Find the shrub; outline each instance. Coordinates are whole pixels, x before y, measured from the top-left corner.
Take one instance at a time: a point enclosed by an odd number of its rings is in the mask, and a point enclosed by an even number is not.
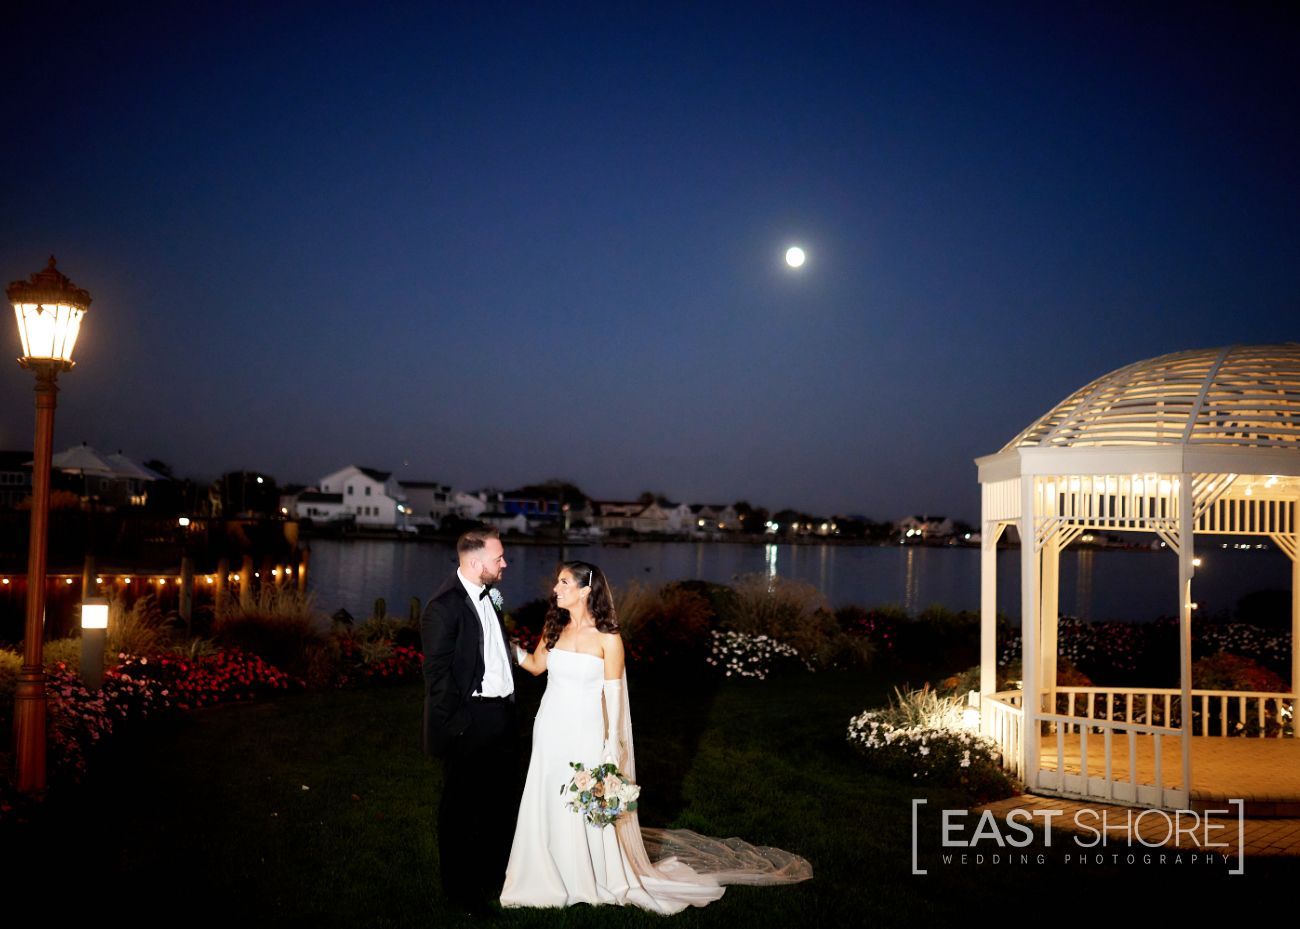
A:
[[[21,672],[22,658],[19,653],[6,650],[0,650],[0,725],[5,733],[12,732],[12,715],[15,691],[18,677]],[[10,743],[6,742],[2,744],[7,747]]]
[[[794,648],[763,635],[756,636],[729,630],[714,630],[711,635],[712,645],[707,664],[721,671],[728,677],[765,679],[779,667],[797,667],[801,665],[798,653]]]
[[[350,634],[360,642],[374,642],[385,641],[391,644],[399,644],[409,646],[419,646],[419,617],[409,615],[402,620],[390,614],[380,614],[376,613],[364,622],[356,625]]]
[[[1068,658],[1057,656],[1057,682],[1059,686],[1092,687],[1094,683],[1089,676],[1080,671]],[[1022,679],[1022,669],[1020,659],[1018,655],[1004,666],[998,668],[996,685],[998,690],[1014,689]],[[976,680],[977,686],[973,689],[978,689],[978,676]]]
[[[919,689],[904,692],[896,687],[886,709],[875,711],[874,717],[899,729],[921,728],[926,729],[964,729],[963,716],[966,706],[965,696],[946,696],[931,688],[928,684]]]
[[[708,649],[714,616],[708,599],[699,592],[674,583],[658,587],[649,587],[633,582],[618,594],[616,601],[617,617],[624,639],[638,661],[696,665]]]
[[[73,669],[79,669],[81,657],[81,637],[65,637],[65,638],[50,640],[42,645],[42,662],[47,671],[60,666]]]
[[[423,657],[419,650],[406,645],[398,645],[390,640],[378,639],[367,641],[343,637],[339,642],[341,658],[345,669],[339,675],[335,685],[342,686],[366,682],[397,682],[420,679],[423,672]]]
[[[811,668],[860,667],[869,663],[873,651],[871,643],[864,638],[844,632],[822,593],[813,585],[760,573],[741,576],[734,589],[735,595],[721,623],[724,628],[754,636],[764,635],[793,647]]]
[[[119,655],[120,663],[106,673],[106,689],[110,678],[134,683],[148,682],[157,687],[160,694],[181,710],[232,700],[242,700],[263,692],[302,688],[305,681],[293,677],[263,661],[260,657],[233,648],[204,654],[192,660],[172,653],[153,656]]]
[[[123,652],[133,654],[151,654],[163,649],[168,641],[167,617],[163,613],[152,595],[146,594],[137,598],[128,611],[122,598],[115,598],[110,601],[106,654],[113,655]]]
[[[979,692],[981,684],[981,669],[978,664],[960,672],[942,679],[936,686],[935,691],[943,696],[965,699],[971,690]]]
[[[1197,689],[1232,691],[1287,692],[1288,688],[1285,681],[1278,675],[1249,658],[1225,652],[1221,652],[1212,656],[1202,658],[1194,662],[1192,668],[1192,686]]]
[[[1227,652],[1239,655],[1251,656],[1262,664],[1275,670],[1289,670],[1291,635],[1289,628],[1281,630],[1264,628],[1256,624],[1235,623],[1193,624],[1193,642],[1194,656],[1212,656],[1220,652]]]
[[[991,738],[951,724],[960,702],[939,696],[924,688],[905,694],[896,691],[898,701],[885,710],[867,711],[849,721],[847,738],[851,745],[861,753],[873,770],[890,776],[960,789],[975,803],[1012,796],[1016,791],[1010,779],[1000,767],[998,747]]]
[[[877,651],[884,653],[891,653],[896,649],[899,626],[911,620],[908,615],[900,606],[888,605],[883,607],[868,609],[858,606],[843,607],[835,611],[836,620],[843,632],[866,638]]]
[[[329,620],[315,609],[313,598],[292,588],[264,587],[254,603],[245,608],[235,598],[226,598],[217,608],[212,635],[222,646],[252,653],[274,666],[305,681],[312,687],[328,686],[336,675],[340,652],[337,642],[328,636]]]

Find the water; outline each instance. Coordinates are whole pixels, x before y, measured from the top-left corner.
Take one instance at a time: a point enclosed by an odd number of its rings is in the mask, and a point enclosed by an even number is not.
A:
[[[771,573],[817,586],[834,606],[898,604],[913,613],[935,604],[955,610],[978,610],[980,597],[980,552],[974,548],[878,547],[825,545],[756,545],[725,543],[636,543],[627,548],[598,546],[561,548],[557,546],[511,545],[506,541],[507,568],[500,586],[508,605],[549,595],[556,564],[564,556],[598,563],[616,587],[634,581],[655,585],[686,578],[728,584],[744,573]],[[445,543],[380,541],[343,542],[316,539],[313,543],[309,585],[319,605],[330,613],[342,606],[359,619],[371,614],[375,597],[385,597],[389,612],[405,616],[410,596],[426,600],[455,568],[454,546]],[[1061,557],[1060,604],[1062,612],[1088,619],[1148,620],[1177,613],[1177,559],[1170,551],[1082,550],[1065,552]],[[1290,561],[1277,549],[1241,551],[1198,541],[1198,552],[1204,560],[1194,582],[1194,596],[1203,615],[1233,608],[1242,596],[1263,589],[1290,590]],[[1019,551],[1007,550],[998,553],[998,609],[1012,618],[1020,615]]]

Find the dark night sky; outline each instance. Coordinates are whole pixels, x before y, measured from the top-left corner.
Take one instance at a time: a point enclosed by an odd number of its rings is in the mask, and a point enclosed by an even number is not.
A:
[[[566,476],[597,497],[629,497],[649,488],[689,501],[735,501],[895,518],[915,510],[977,516],[975,456],[991,452],[1078,385],[1131,361],[1189,347],[1296,339],[1300,274],[1300,28],[1291,4],[887,4],[469,4],[249,5],[20,5],[0,22],[6,138],[0,158],[0,274],[7,282],[41,268],[48,254],[94,297],[73,372],[63,379],[55,449],[83,441],[203,477],[241,466],[304,482],[351,462],[474,488]],[[30,374],[0,364],[0,448],[31,447]],[[784,271],[780,255],[794,241],[810,251],[802,273]]]

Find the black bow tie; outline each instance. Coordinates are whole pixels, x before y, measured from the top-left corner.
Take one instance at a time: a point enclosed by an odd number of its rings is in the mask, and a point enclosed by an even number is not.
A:
[[[488,597],[492,589],[490,586],[485,586],[478,596],[478,599],[481,600]]]

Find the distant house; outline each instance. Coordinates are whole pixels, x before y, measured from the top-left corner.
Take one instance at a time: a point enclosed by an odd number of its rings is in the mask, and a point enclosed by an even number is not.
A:
[[[526,533],[529,527],[527,518],[521,513],[512,514],[497,510],[483,512],[478,518],[479,521],[495,528],[502,534],[509,532]]]
[[[670,531],[668,512],[654,502],[648,504],[637,501],[592,501],[594,523],[597,527],[605,531],[628,531],[644,533],[666,533]]]
[[[563,513],[563,505],[558,495],[550,496],[514,491],[502,494],[503,511],[509,514],[521,514],[528,520],[553,521],[561,521]]]
[[[326,493],[312,488],[308,488],[294,495],[282,498],[282,508],[288,511],[289,515],[299,519],[308,519],[317,523],[339,522],[350,519],[352,513],[345,507],[342,493]]]
[[[340,496],[344,512],[353,516],[358,526],[376,528],[402,528],[408,525],[406,499],[400,484],[391,473],[353,465],[349,466],[320,478],[319,485],[321,494],[336,494]]]
[[[31,467],[30,463],[33,459],[33,452],[29,451],[0,451],[0,508],[16,508],[31,496]]]
[[[690,508],[694,522],[693,532],[731,531],[740,529],[739,517],[734,507],[730,505],[693,504]]]
[[[453,512],[453,501],[455,492],[451,486],[435,482],[413,481],[400,481],[400,487],[406,498],[406,505],[410,513],[410,521],[412,525],[439,526],[444,518]]]
[[[682,503],[675,503],[664,499],[657,502],[667,515],[668,530],[675,533],[686,533],[692,531],[696,525],[694,513],[689,505]]]
[[[921,540],[928,539],[945,539],[953,535],[954,529],[952,519],[941,516],[931,516],[922,515],[905,517],[895,523],[895,528],[902,537]]]

